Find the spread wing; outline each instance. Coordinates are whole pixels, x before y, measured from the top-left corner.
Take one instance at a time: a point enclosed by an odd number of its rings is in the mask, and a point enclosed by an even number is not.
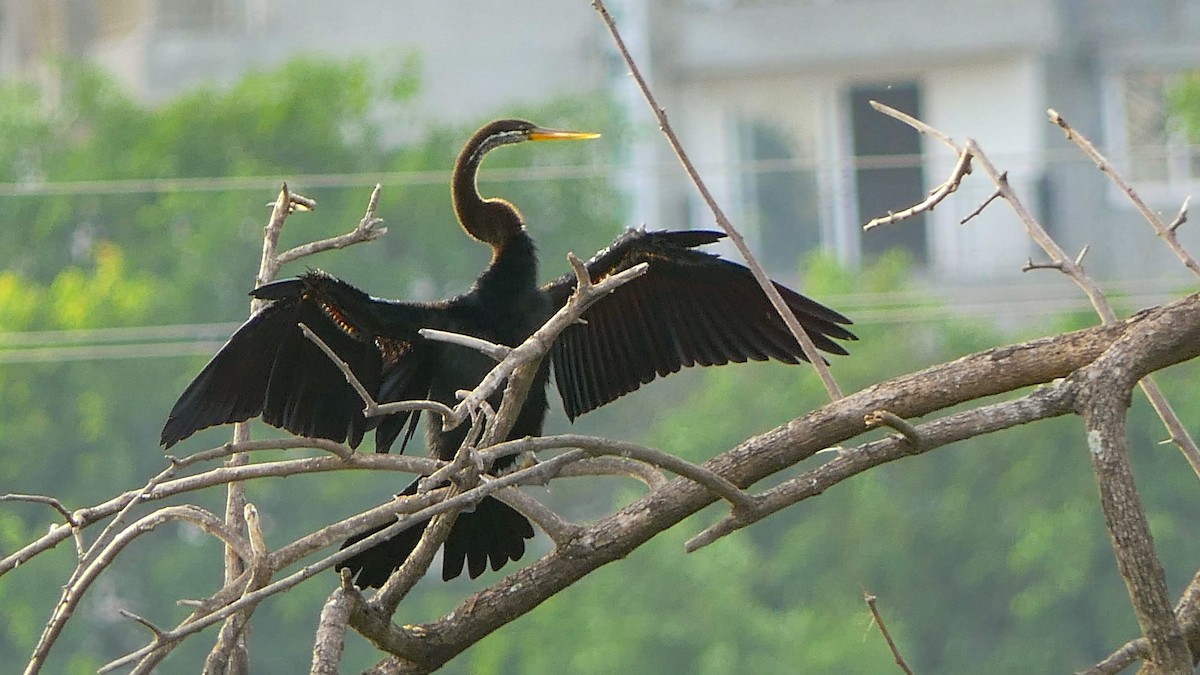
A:
[[[582,315],[586,323],[567,327],[551,349],[555,378],[568,417],[572,419],[635,390],[657,377],[677,372],[681,367],[774,359],[791,364],[806,358],[799,346],[747,268],[694,248],[723,239],[724,234],[710,231],[658,231],[630,230],[586,263],[593,282],[646,261],[650,270],[597,302]],[[827,353],[846,354],[846,350],[834,340],[853,340],[857,338],[843,326],[852,323],[841,314],[777,283],[777,288],[817,347]],[[574,275],[566,275],[544,286],[558,307],[564,304],[575,286]]]
[[[406,428],[405,443],[412,436],[418,416],[404,413],[368,420],[361,413],[364,404],[335,365],[298,327],[299,322],[308,325],[347,365],[378,402],[426,398],[432,374],[425,341],[416,336],[417,328],[436,325],[436,308],[377,299],[323,272],[313,271],[301,277],[267,284],[251,294],[271,303],[244,323],[184,391],[170,412],[159,441],[168,448],[203,428],[242,421],[261,415],[264,422],[302,436],[320,437],[357,446],[367,430],[376,427],[376,450],[384,453]]]

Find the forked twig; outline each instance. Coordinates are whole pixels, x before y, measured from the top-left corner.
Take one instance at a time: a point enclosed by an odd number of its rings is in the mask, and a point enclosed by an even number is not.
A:
[[[372,241],[381,237],[387,233],[387,228],[378,226],[384,222],[376,214],[381,191],[381,184],[376,184],[370,197],[366,212],[356,227],[349,232],[338,236],[297,246],[277,255],[276,262],[278,267],[301,258],[325,251],[344,248],[355,244]]]
[[[1184,266],[1194,274],[1200,277],[1200,265],[1178,240],[1176,230],[1187,220],[1187,209],[1190,202],[1190,196],[1186,199],[1178,215],[1171,224],[1167,224],[1145,203],[1137,192],[1114,168],[1111,162],[1093,145],[1089,139],[1073,127],[1055,109],[1047,109],[1049,121],[1062,129],[1067,139],[1075,143],[1085,155],[1095,163],[1098,169],[1112,181],[1122,191],[1159,237],[1163,240]]]
[[[940,203],[957,190],[962,181],[971,171],[970,167],[971,157],[970,152],[965,149],[959,153],[959,157],[953,168],[949,177],[929,194],[924,200],[899,212],[890,212],[886,215],[872,219],[863,226],[863,231],[868,231],[880,226],[889,225],[925,212],[931,211]]]

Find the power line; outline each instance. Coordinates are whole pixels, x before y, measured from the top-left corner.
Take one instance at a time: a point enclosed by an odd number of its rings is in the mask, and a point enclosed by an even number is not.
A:
[[[0,364],[56,363],[178,357],[212,356],[239,324],[219,323],[5,333],[0,333]],[[1045,295],[1041,297],[1031,296],[1029,286],[993,287],[986,289],[988,296],[940,300],[921,290],[834,296],[829,300],[860,325],[899,324],[929,324],[982,317],[999,321],[1016,321],[1027,323],[1031,317],[1051,317],[1070,312],[1090,311],[1090,305],[1084,297]],[[1137,307],[1153,306],[1177,294],[1167,284],[1152,280],[1107,285],[1121,303]]]
[[[80,180],[71,181],[37,180],[0,183],[0,196],[20,197],[146,194],[164,192],[274,191],[283,181],[300,188],[368,188],[378,183],[400,187],[407,186],[444,185],[452,167],[413,171],[395,171],[249,176],[181,177]],[[913,154],[900,155],[858,156],[835,160],[807,157],[704,163],[696,165],[703,172],[758,173],[788,171],[844,171],[860,169],[931,167],[954,159]],[[503,168],[489,168],[485,179],[525,182],[553,179],[568,180],[607,178],[632,169],[662,174],[679,173],[678,163],[657,162],[652,164],[635,166],[604,163]],[[1038,153],[997,153],[1005,161],[1031,161],[1040,166],[1060,163],[1090,165],[1086,158],[1067,149],[1042,151]]]

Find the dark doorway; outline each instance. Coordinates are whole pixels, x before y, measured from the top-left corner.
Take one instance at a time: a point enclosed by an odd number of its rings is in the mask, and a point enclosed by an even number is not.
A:
[[[876,111],[869,105],[869,101],[875,100],[919,118],[922,114],[919,85],[914,82],[852,87],[850,91],[850,105],[853,154],[856,162],[857,207],[861,225],[869,219],[902,209],[921,200],[925,193],[919,134],[914,130]],[[863,234],[861,248],[864,262],[869,262],[889,249],[900,248],[907,250],[917,264],[924,265],[928,258],[925,213],[894,225],[877,228]]]

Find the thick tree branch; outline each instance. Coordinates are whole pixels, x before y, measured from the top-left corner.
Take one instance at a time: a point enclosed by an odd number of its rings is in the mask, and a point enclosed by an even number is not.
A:
[[[883,408],[905,418],[922,416],[957,403],[1063,377],[1095,360],[1120,334],[1135,342],[1155,340],[1169,346],[1152,355],[1137,355],[1135,370],[1159,368],[1200,355],[1200,294],[1160,307],[1121,323],[983,352],[876,385],[751,439],[707,462],[705,467],[742,486],[751,484],[864,430],[864,415]],[[402,628],[351,616],[353,626],[393,654],[401,655],[399,672],[422,672],[434,669],[500,626],[521,615],[600,566],[625,556],[650,538],[717,499],[711,492],[689,480],[679,478],[602,520],[581,530],[577,536],[541,559],[470,598],[443,619],[419,626]]]
[[[62,596],[44,630],[24,671],[25,675],[34,675],[41,671],[52,647],[86,591],[100,574],[110,566],[120,552],[136,538],[167,522],[183,520],[194,524],[225,542],[233,551],[248,555],[249,547],[236,531],[232,531],[213,514],[198,507],[189,505],[180,505],[161,509],[137,521],[117,534],[103,550],[77,572],[70,583],[64,587]]]
[[[1084,273],[1080,262],[1067,256],[1021,201],[1009,184],[1005,173],[998,171],[974,141],[968,138],[967,147],[976,157],[979,165],[996,184],[997,190],[1008,203],[1025,227],[1029,235],[1051,258],[1055,267],[1071,278],[1086,294],[1104,323],[1111,323],[1117,320],[1115,313],[1097,283]],[[1152,377],[1141,381],[1140,386],[1171,436],[1171,440],[1176,443],[1196,474],[1200,477],[1200,450]]]
[[[345,637],[351,611],[354,603],[363,601],[357,590],[350,581],[349,570],[342,570],[341,582],[326,601],[320,614],[317,632],[315,637],[310,675],[340,675],[340,664],[345,644]]]

